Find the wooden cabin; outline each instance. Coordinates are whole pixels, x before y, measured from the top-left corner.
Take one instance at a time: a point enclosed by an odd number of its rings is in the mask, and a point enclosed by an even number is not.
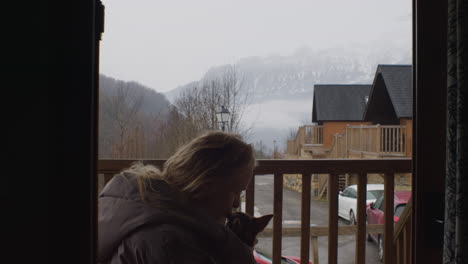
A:
[[[372,85],[315,85],[314,90],[312,120],[316,125],[299,127],[295,140],[288,141],[288,158],[305,159],[366,159],[403,158],[412,156],[412,76],[411,65],[378,65]],[[312,189],[314,194],[321,197],[326,197],[327,175],[315,175],[312,180]],[[401,190],[411,190],[411,174],[396,174],[396,189]],[[340,189],[344,189],[346,186],[357,183],[357,174],[340,175]],[[298,176],[286,176],[286,183],[299,190],[302,186]],[[369,183],[383,183],[383,175],[375,174],[369,174]]]
[[[363,119],[373,124],[369,126],[348,126],[345,135],[347,158],[353,159],[354,158],[408,158],[412,157],[413,113],[412,74],[412,65],[378,65],[373,82],[364,114]],[[412,173],[404,173],[402,174],[396,174],[395,183],[396,190],[411,190]],[[383,175],[369,175],[369,182],[378,183],[383,183]],[[357,175],[347,176],[347,184],[357,184]]]
[[[317,131],[322,134],[318,137],[322,139],[320,146],[303,144],[304,155],[308,153],[312,158],[329,158],[333,147],[335,134],[340,134],[345,132],[345,128],[349,125],[367,125],[371,123],[363,120],[363,115],[370,90],[372,85],[353,85],[331,84],[314,85],[312,117],[312,122],[317,124]],[[313,126],[310,130],[314,131]]]
[[[337,158],[336,150],[341,147],[336,144],[338,136],[344,134],[348,126],[353,125],[370,125],[370,122],[363,119],[364,113],[371,88],[371,85],[361,84],[345,85],[347,84],[322,84],[314,86],[312,117],[312,122],[318,124],[299,127],[295,140],[288,141],[287,158],[294,159],[316,159]],[[326,188],[328,180],[328,175],[319,175],[317,174],[312,176],[312,193],[316,196],[326,197]],[[302,184],[302,178],[298,175],[285,175],[285,185],[292,189],[300,191]],[[346,185],[346,180],[345,175],[340,175],[340,187],[341,191]]]
[[[380,131],[386,134],[388,139],[386,141],[382,140],[381,153],[380,157],[386,156],[390,155],[389,151],[383,151],[386,143],[387,147],[392,147],[397,143],[400,145],[404,144],[403,148],[397,149],[393,152],[399,152],[399,156],[412,157],[413,102],[412,75],[412,65],[378,65],[369,97],[369,101],[364,113],[364,120],[369,121],[374,125],[400,126],[399,132],[395,130]],[[399,139],[389,139],[393,137],[399,136]]]

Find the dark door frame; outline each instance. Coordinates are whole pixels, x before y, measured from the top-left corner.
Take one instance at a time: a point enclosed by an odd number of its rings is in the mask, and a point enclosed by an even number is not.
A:
[[[413,195],[414,199],[413,216],[413,263],[442,263],[443,233],[443,226],[438,220],[444,220],[446,143],[447,77],[447,0],[441,1],[414,0],[413,5],[413,40],[413,66],[414,108],[413,163]]]

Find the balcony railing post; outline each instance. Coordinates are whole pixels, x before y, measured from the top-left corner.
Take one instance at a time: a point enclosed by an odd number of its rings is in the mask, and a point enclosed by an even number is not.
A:
[[[349,139],[348,141],[349,133],[349,126],[346,126],[345,131],[345,153],[344,158],[347,158],[349,154],[348,153],[348,149],[349,149],[348,145]]]
[[[377,154],[380,154],[382,149],[381,134],[381,129],[379,124],[377,124],[376,127],[377,131],[376,136],[377,137],[376,140],[377,150]]]
[[[318,237],[314,236],[312,237],[311,238],[311,249],[313,256],[313,264],[319,264],[318,251]]]
[[[273,224],[273,264],[281,264],[282,239],[282,214],[283,192],[283,175],[279,173],[274,173],[274,204],[273,209],[274,213]]]
[[[406,224],[404,235],[404,251],[405,263],[411,263],[412,255],[412,236],[412,216],[410,215],[408,220]]]
[[[367,173],[358,173],[357,197],[357,210],[356,215],[357,219],[356,240],[356,254],[355,263],[360,264],[365,264],[365,252],[366,230],[366,195],[367,177]]]
[[[393,218],[394,212],[394,173],[385,173],[384,176],[384,237],[383,241],[384,245],[384,264],[394,264],[394,256],[393,237],[393,233],[394,222]]]
[[[245,204],[246,213],[253,216],[254,215],[254,211],[255,191],[255,176],[254,174],[250,182],[247,187],[245,195],[245,200],[246,206]]]
[[[328,237],[329,241],[328,246],[328,264],[337,264],[337,260],[338,232],[338,173],[333,173],[329,175],[328,188],[329,212],[329,228],[328,233],[329,233]]]
[[[388,153],[389,151],[389,144],[390,146],[389,137],[389,131],[388,127],[386,128],[384,128],[384,141],[385,145],[384,152]]]
[[[398,131],[399,131],[398,136],[399,152],[403,152],[404,154],[403,143],[403,139],[402,141],[403,135],[403,129],[405,128],[401,127],[400,127]]]
[[[319,131],[320,139],[319,144],[324,144],[324,138],[323,129],[324,129],[322,125],[319,129]]]
[[[362,124],[359,129],[359,150],[362,151],[363,151],[362,136],[363,132],[362,134]]]
[[[301,264],[309,264],[309,259],[310,225],[310,215],[311,193],[311,173],[305,171],[302,175],[301,212],[301,256],[300,254],[301,260]]]

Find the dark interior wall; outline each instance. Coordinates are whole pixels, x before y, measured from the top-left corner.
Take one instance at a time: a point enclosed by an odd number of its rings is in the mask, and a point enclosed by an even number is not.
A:
[[[11,1],[2,3],[2,58],[0,66],[2,79],[1,92],[0,114],[2,138],[0,145],[2,154],[0,188],[0,232],[2,241],[0,263],[27,263],[26,259],[33,258],[43,263],[47,263],[49,234],[48,230],[50,205],[48,204],[49,178],[46,173],[53,167],[49,159],[48,139],[50,130],[48,126],[49,114],[48,108],[50,100],[47,88],[48,76],[48,69],[47,42],[45,36],[47,32],[47,11],[44,5],[31,5],[34,10],[25,7],[25,2]]]
[[[15,7],[4,7],[3,17],[11,15],[4,24],[11,32],[3,32],[4,43],[9,45],[2,58],[2,72],[11,84],[2,86],[2,130],[7,133],[2,144],[6,162],[2,164],[2,189],[1,193],[2,214],[0,227],[3,241],[0,262],[7,263],[94,263],[96,240],[95,218],[96,202],[95,183],[96,139],[95,121],[96,106],[95,102],[97,63],[94,13],[96,0],[81,0],[77,1],[33,1],[26,4],[22,1],[11,1],[4,4],[19,4]]]
[[[375,81],[372,95],[369,99],[369,103],[364,120],[372,122],[373,124],[388,125],[399,125],[399,120],[396,115],[392,102],[387,90],[386,91],[385,83],[381,74],[378,74]]]
[[[414,114],[413,167],[414,171],[413,186],[415,220],[413,224],[414,236],[414,263],[442,263],[443,225],[436,221],[443,220],[444,210],[445,163],[446,153],[445,145],[446,117],[446,73],[447,61],[446,57],[447,25],[447,1],[434,1],[414,0],[414,4],[417,10],[416,15],[413,19],[414,27],[414,48],[416,52],[413,56],[413,75],[417,77],[413,80],[414,94]]]
[[[72,1],[72,13],[64,12],[63,20],[70,31],[59,43],[65,47],[66,52],[60,54],[61,62],[67,66],[59,71],[63,88],[57,99],[63,103],[57,111],[63,113],[58,122],[59,126],[58,132],[63,136],[63,155],[60,159],[63,165],[60,175],[54,180],[62,183],[62,190],[58,191],[58,197],[72,197],[67,202],[67,208],[59,207],[64,213],[73,218],[72,223],[76,221],[79,228],[70,228],[66,222],[57,221],[56,228],[67,229],[69,233],[64,235],[75,238],[68,242],[57,256],[72,255],[75,262],[80,263],[93,263],[96,255],[97,233],[96,217],[97,203],[97,179],[96,175],[97,157],[97,144],[98,136],[97,129],[98,107],[99,40],[102,18],[99,0]],[[72,183],[74,188],[63,188],[70,185],[64,185],[69,179]],[[74,253],[73,249],[82,249],[79,254]],[[58,238],[62,237],[59,233]]]

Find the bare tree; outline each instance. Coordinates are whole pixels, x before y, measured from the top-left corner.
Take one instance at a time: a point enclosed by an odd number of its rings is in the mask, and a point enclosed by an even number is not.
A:
[[[123,158],[124,154],[127,150],[129,145],[129,140],[130,130],[133,129],[138,119],[138,114],[143,102],[144,98],[142,93],[138,93],[135,89],[132,89],[128,83],[119,80],[116,84],[115,93],[101,95],[101,108],[106,118],[111,122],[113,122],[118,132],[118,142],[114,142],[114,153],[117,158]]]
[[[250,103],[250,94],[251,92],[246,84],[244,76],[239,72],[235,65],[230,65],[224,69],[221,77],[222,95],[222,104],[230,111],[231,115],[230,121],[228,124],[229,129],[232,131],[240,132],[241,127],[240,125],[246,108]]]
[[[228,65],[211,77],[207,76],[190,89],[181,92],[173,106],[169,106],[162,112],[154,112],[156,108],[144,102],[145,94],[142,87],[134,89],[137,85],[112,79],[105,80],[107,89],[100,94],[100,118],[102,126],[100,130],[100,157],[117,158],[167,158],[181,146],[205,131],[218,129],[216,114],[223,105],[231,114],[231,119],[227,125],[227,129],[244,135],[247,130],[242,125],[242,117],[249,102],[249,90],[245,86],[242,76],[234,65]],[[152,102],[156,101],[148,99]]]
[[[180,147],[204,131],[198,128],[196,123],[191,121],[190,119],[183,115],[179,113],[179,110],[175,107],[173,107],[169,114],[168,118],[161,125],[160,133],[159,137],[160,145],[159,158],[167,158],[173,153]]]
[[[254,152],[255,158],[260,159],[267,159],[271,158],[271,153],[269,153],[269,152],[266,145],[264,144],[262,140],[260,140],[255,143],[253,147],[254,148]]]
[[[284,157],[283,153],[280,152],[278,147],[276,143],[276,140],[274,140],[273,143],[272,157],[272,159],[283,159]]]
[[[282,140],[283,146],[284,151],[286,152],[288,148],[288,141],[293,140],[297,139],[296,138],[297,133],[299,128],[289,128],[284,136]]]
[[[227,130],[243,134],[248,130],[243,127],[241,122],[246,108],[250,102],[249,96],[250,91],[245,84],[244,78],[235,65],[227,65],[215,75],[206,75],[196,86],[181,93],[175,101],[175,105],[180,113],[187,122],[193,122],[192,126],[196,128],[197,133],[201,131],[208,130],[218,129],[218,123],[216,117],[216,113],[220,111],[221,107],[225,107],[230,113],[230,119],[227,125]]]

